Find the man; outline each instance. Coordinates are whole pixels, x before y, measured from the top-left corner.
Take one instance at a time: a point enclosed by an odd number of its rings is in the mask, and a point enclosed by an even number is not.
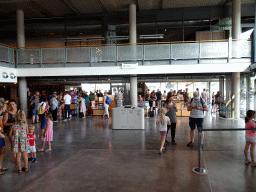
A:
[[[64,96],[65,106],[65,117],[64,121],[68,121],[68,120],[70,116],[70,109],[71,101],[71,97],[69,93],[70,92],[66,92],[66,95]]]
[[[102,95],[101,90],[99,90],[99,94],[98,92],[97,97],[103,97],[103,93]]]
[[[201,98],[206,101],[206,105],[207,103],[207,96],[206,89],[204,88],[202,93],[201,94]]]
[[[166,100],[167,96],[166,94],[166,90],[164,90],[164,94],[162,96],[162,100]]]
[[[157,101],[157,105],[158,111],[161,107],[161,97],[162,95],[160,90],[158,88],[156,93],[157,99],[156,103]]]
[[[193,98],[188,105],[187,110],[190,111],[191,111],[189,120],[189,124],[191,129],[190,134],[190,141],[187,145],[188,147],[194,145],[195,129],[196,124],[197,126],[197,128],[203,128],[203,123],[204,111],[207,111],[207,105],[204,99],[200,98],[199,95],[199,91],[198,93],[197,91],[193,93]],[[201,138],[201,144],[203,144],[204,133],[202,131]]]
[[[184,93],[184,102],[185,106],[186,106],[189,100],[188,88],[187,87]]]

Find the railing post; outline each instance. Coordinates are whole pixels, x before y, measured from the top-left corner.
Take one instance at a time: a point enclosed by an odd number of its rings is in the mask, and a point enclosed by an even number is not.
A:
[[[40,48],[40,68],[42,68],[42,61],[43,59],[42,48]]]
[[[193,168],[192,171],[197,174],[201,175],[205,175],[207,174],[207,170],[204,168],[202,168],[202,146],[201,141],[202,129],[200,126],[198,129],[198,147],[199,145],[198,154],[198,167]]]
[[[201,48],[200,43],[201,45],[200,40],[199,38],[199,51],[198,60],[198,64],[200,64],[200,57],[201,49],[200,51]]]
[[[65,45],[64,50],[64,60],[65,58],[64,63],[64,67],[66,67],[67,59],[67,50]]]

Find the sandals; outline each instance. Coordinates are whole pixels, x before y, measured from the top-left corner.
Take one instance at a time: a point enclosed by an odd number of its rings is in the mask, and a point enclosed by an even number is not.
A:
[[[2,167],[0,170],[1,171],[3,172],[8,170],[8,168],[6,167]]]
[[[18,174],[22,173],[22,170],[17,170],[17,173],[20,173]]]
[[[0,175],[4,175],[5,173],[6,172],[0,171]]]
[[[194,143],[193,142],[189,142],[187,145],[188,147],[193,146],[194,146]]]
[[[252,161],[246,160],[245,159],[245,164],[250,164],[251,162]]]
[[[39,149],[36,151],[40,152],[44,152],[46,150],[42,149]]]
[[[28,172],[28,168],[23,167],[22,170],[22,171],[27,172]],[[20,171],[19,169],[18,171]]]
[[[45,152],[52,151],[52,149],[48,149],[46,150],[45,151]]]

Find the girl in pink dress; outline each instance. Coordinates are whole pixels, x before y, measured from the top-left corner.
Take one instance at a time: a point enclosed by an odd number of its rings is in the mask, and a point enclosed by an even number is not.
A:
[[[256,141],[256,134],[254,130],[246,130],[245,136],[246,138],[246,144],[244,150],[245,159],[245,163],[252,163],[251,165],[255,167],[256,165],[255,161],[254,160],[254,152]],[[245,128],[247,129],[252,128],[256,128],[256,124],[251,120],[255,118],[255,111],[249,110],[248,109],[245,119]],[[249,146],[250,148],[251,161],[249,161],[247,154],[248,152]]]
[[[42,141],[41,149],[37,151],[44,151],[44,150],[45,144],[46,141],[48,144],[48,149],[46,150],[45,151],[49,151],[53,150],[51,148],[51,141],[53,141],[53,120],[52,115],[49,111],[49,113],[47,113],[45,117],[47,120],[45,131],[44,130]]]

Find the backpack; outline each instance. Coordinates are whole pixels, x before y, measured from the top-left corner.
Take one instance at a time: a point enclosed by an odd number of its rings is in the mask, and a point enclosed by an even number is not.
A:
[[[56,98],[52,98],[52,105],[54,106],[58,106],[58,103]]]
[[[43,106],[44,104],[43,102],[39,108],[38,113],[38,115],[43,115],[45,111]]]
[[[106,104],[110,105],[111,104],[111,100],[107,95],[106,97]]]

